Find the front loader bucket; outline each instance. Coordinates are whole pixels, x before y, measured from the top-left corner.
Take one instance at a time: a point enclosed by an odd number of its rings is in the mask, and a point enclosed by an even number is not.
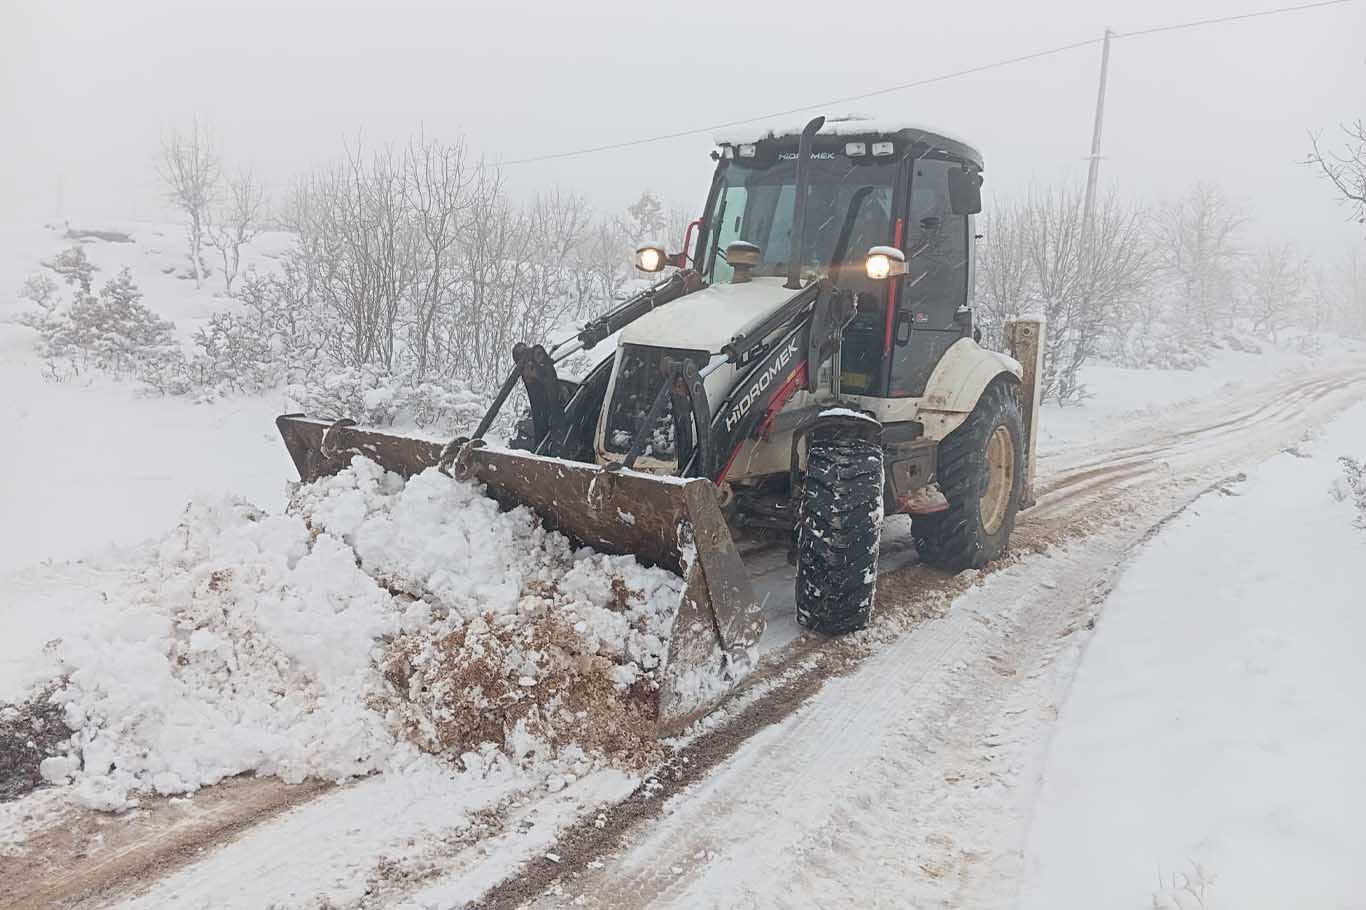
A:
[[[729,687],[720,684],[722,667],[757,643],[766,625],[748,575],[719,507],[715,487],[708,479],[665,477],[539,456],[520,451],[485,448],[476,443],[462,449],[453,466],[455,475],[484,483],[487,494],[508,506],[524,505],[535,511],[548,525],[579,542],[609,554],[628,554],[678,573],[686,582],[658,691],[658,730],[661,736],[676,732],[712,708]],[[304,483],[339,472],[356,455],[364,455],[390,471],[409,477],[440,463],[443,443],[293,415],[279,416],[276,423]]]

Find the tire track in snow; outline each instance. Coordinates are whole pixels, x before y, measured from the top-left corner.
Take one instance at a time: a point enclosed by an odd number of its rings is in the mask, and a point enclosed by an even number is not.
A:
[[[109,896],[127,897],[152,881],[201,860],[205,851],[234,839],[244,831],[307,802],[334,788],[332,782],[311,780],[291,786],[278,779],[241,776],[204,790],[192,800],[159,798],[125,819],[87,811],[63,814],[51,826],[29,838],[21,856],[0,856],[0,909],[96,906]]]
[[[993,603],[956,610],[847,665],[846,675],[827,681],[778,728],[757,729],[708,779],[672,796],[649,828],[646,814],[631,820],[640,832],[613,832],[601,845],[630,844],[605,865],[590,853],[575,870],[550,876],[549,893],[530,906],[773,906],[782,894],[800,894],[802,904],[846,900],[857,887],[861,906],[902,905],[920,900],[971,907],[1004,900],[1019,858],[1009,836],[981,831],[1022,833],[1020,776],[1042,757],[1048,730],[1076,662],[1058,661],[1074,633],[1088,625],[1129,554],[1178,508],[1204,492],[1200,481],[1268,457],[1363,396],[1366,373],[1355,370],[1257,390],[1259,399],[1233,420],[1217,420],[1164,436],[1162,444],[1132,447],[1060,475],[1018,526],[1024,548],[1041,548],[1089,532],[1091,516],[1113,530],[1086,536],[1058,557],[1062,575],[1039,595],[1037,579],[1024,571],[1017,603],[1009,603],[1009,560],[992,568],[1008,573],[993,584]],[[901,587],[900,606],[945,593],[933,583],[921,589],[929,571],[918,566],[883,576],[882,597]],[[961,842],[963,814],[995,819]],[[917,838],[917,872],[907,869],[908,844]],[[865,852],[882,844],[900,845],[871,859]],[[966,798],[948,792],[965,780],[971,782]],[[916,880],[924,894],[908,895],[908,879]],[[897,727],[898,710],[912,720]],[[518,905],[494,899],[489,907]]]

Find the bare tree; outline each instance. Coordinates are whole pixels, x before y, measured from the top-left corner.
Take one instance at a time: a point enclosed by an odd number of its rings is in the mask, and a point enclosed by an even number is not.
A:
[[[539,195],[523,206],[510,202],[499,172],[468,156],[462,143],[446,144],[417,137],[401,150],[366,155],[351,151],[343,162],[314,172],[296,185],[282,216],[298,240],[283,262],[278,285],[249,281],[244,293],[270,300],[271,331],[316,342],[316,350],[296,344],[325,371],[375,382],[428,383],[469,382],[486,388],[504,380],[515,342],[539,343],[612,303],[630,274],[629,249],[617,219],[597,219],[584,198],[561,191]],[[274,328],[281,307],[306,314],[307,325]]]
[[[481,162],[471,165],[462,140],[450,146],[428,140],[423,136],[410,141],[403,158],[405,200],[415,231],[419,257],[418,280],[412,285],[407,343],[414,358],[413,369],[418,379],[425,377],[441,358],[437,336],[439,322],[443,311],[454,309],[464,273],[460,266],[459,247],[468,232],[471,213],[488,177]]]
[[[659,198],[647,189],[641,195],[636,202],[627,208],[627,227],[632,236],[632,242],[663,241],[663,235],[669,225],[667,216]]]
[[[222,260],[225,289],[231,294],[233,283],[239,271],[242,247],[253,240],[262,230],[266,209],[264,187],[254,176],[250,169],[243,169],[228,180],[226,198],[206,222],[206,231],[209,244],[219,251]]]
[[[583,264],[595,279],[598,299],[606,304],[621,298],[627,283],[632,277],[629,267],[633,243],[622,219],[615,217],[601,217],[584,242]]]
[[[1341,151],[1326,150],[1321,144],[1321,132],[1309,132],[1311,151],[1305,162],[1317,168],[1333,185],[1339,194],[1340,201],[1348,205],[1351,219],[1361,224],[1366,224],[1366,122],[1359,118],[1349,124],[1340,124],[1340,128],[1345,137]]]
[[[1238,264],[1243,255],[1238,236],[1248,219],[1228,200],[1217,186],[1202,182],[1196,184],[1183,198],[1160,209],[1154,219],[1154,235],[1158,268],[1174,289],[1177,300],[1176,316],[1207,342],[1232,319]]]
[[[1254,331],[1265,331],[1277,345],[1280,331],[1297,321],[1303,308],[1306,277],[1306,267],[1303,259],[1289,243],[1267,244],[1254,256],[1249,266],[1247,280],[1247,314]]]
[[[683,251],[688,258],[693,255],[693,249],[684,249],[684,242],[686,238],[688,226],[699,216],[693,214],[692,209],[676,206],[670,206],[666,213],[666,220],[665,235],[662,239],[670,251]]]
[[[162,153],[158,173],[165,187],[168,200],[189,218],[188,234],[192,264],[197,287],[202,287],[203,273],[201,254],[205,241],[211,206],[214,201],[221,172],[221,164],[212,133],[206,128],[202,128],[196,118],[187,134],[174,129],[162,138]]]
[[[1027,240],[1029,227],[1027,207],[1019,202],[1004,199],[980,220],[981,240],[977,247],[976,282],[974,296],[974,322],[982,331],[987,345],[999,348],[1003,343],[1002,330],[1007,319],[1021,311],[1028,298],[1027,292],[1031,275]]]
[[[392,150],[383,150],[367,158],[358,147],[339,165],[313,173],[297,190],[287,217],[305,252],[310,290],[337,320],[328,338],[329,353],[339,362],[354,367],[377,366],[387,370],[394,366],[403,307],[419,277],[418,234],[406,209],[404,164]]]
[[[1079,373],[1084,364],[1126,331],[1126,316],[1148,297],[1156,261],[1145,228],[1145,213],[1124,204],[1113,192],[1101,198],[1087,228],[1083,193],[1071,188],[1037,191],[1022,200],[1001,200],[981,222],[983,242],[979,245],[974,307],[987,344],[1000,344],[1000,329],[1011,314],[1039,312],[1048,320],[1043,383],[1043,395],[1065,403],[1085,396]]]
[[[462,262],[468,281],[468,293],[457,317],[447,324],[447,349],[458,355],[451,358],[451,371],[459,378],[483,382],[496,382],[507,369],[512,345],[516,342],[541,340],[523,337],[520,331],[522,320],[519,304],[523,297],[526,275],[526,258],[532,254],[532,244],[524,213],[516,210],[503,193],[500,175],[494,175],[485,189],[475,200],[468,233],[462,249]]]
[[[592,210],[585,198],[556,188],[552,193],[537,196],[528,210],[527,225],[536,238],[536,252],[533,258],[533,296],[525,302],[539,313],[546,332],[591,315],[599,296],[589,266],[583,261],[582,252],[593,221]]]
[[[1142,213],[1123,204],[1113,192],[1100,199],[1087,228],[1081,192],[1069,189],[1039,192],[1024,203],[1024,247],[1029,269],[1031,308],[1044,313],[1049,329],[1045,354],[1044,394],[1065,403],[1084,396],[1079,370],[1098,351],[1107,334],[1113,332],[1127,303],[1145,292],[1151,281],[1153,258],[1145,233]]]

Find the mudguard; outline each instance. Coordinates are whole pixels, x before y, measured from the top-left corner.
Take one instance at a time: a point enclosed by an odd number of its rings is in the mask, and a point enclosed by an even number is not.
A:
[[[965,337],[956,342],[943,354],[927,382],[917,416],[924,426],[924,434],[927,438],[941,440],[964,422],[989,384],[998,377],[1004,375],[1017,382],[1022,379],[1023,369],[1020,363],[1008,355],[984,349],[973,340]]]

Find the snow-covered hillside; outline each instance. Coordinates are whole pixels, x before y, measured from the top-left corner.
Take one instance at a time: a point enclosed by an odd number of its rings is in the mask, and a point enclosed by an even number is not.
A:
[[[144,302],[161,317],[175,322],[180,336],[185,342],[214,313],[232,307],[211,248],[203,256],[211,272],[198,289],[190,269],[184,227],[172,223],[95,220],[72,218],[44,223],[0,223],[0,323],[11,322],[25,305],[17,296],[24,279],[43,270],[41,263],[73,245],[79,245],[97,270],[94,277],[98,287],[125,268],[129,269],[145,297]],[[293,242],[289,233],[267,230],[243,247],[241,269],[271,269]]]

